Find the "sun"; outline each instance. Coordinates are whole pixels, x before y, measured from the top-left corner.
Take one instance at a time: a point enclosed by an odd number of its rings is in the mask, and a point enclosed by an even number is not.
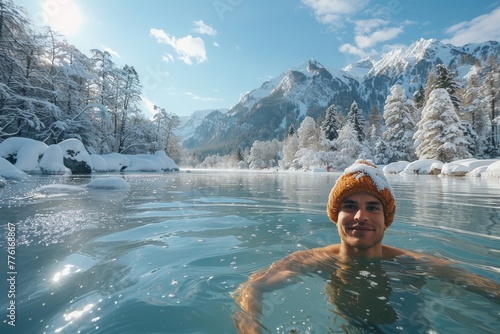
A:
[[[73,0],[59,1],[49,0],[45,0],[44,6],[44,10],[47,17],[48,23],[52,29],[59,32],[65,36],[69,36],[73,35],[77,32],[79,28],[82,23],[82,16],[80,10]]]

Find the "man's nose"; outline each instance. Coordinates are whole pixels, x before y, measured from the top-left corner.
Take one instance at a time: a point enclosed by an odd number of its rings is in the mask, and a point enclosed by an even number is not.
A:
[[[366,210],[365,210],[361,208],[357,210],[355,215],[354,218],[356,220],[362,222],[367,220]]]

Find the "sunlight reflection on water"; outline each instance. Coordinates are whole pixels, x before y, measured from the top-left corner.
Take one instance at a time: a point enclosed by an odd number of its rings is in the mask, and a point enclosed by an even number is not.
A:
[[[131,187],[126,191],[99,190],[82,188],[91,180],[87,177],[34,176],[24,183],[11,184],[0,190],[0,206],[4,220],[17,225],[18,254],[17,265],[19,270],[16,300],[19,314],[16,330],[20,333],[235,333],[231,317],[234,307],[230,293],[252,273],[296,250],[321,246],[339,241],[334,225],[326,217],[325,202],[338,173],[300,173],[193,171],[192,173],[123,175]],[[387,232],[385,240],[388,244],[456,260],[464,268],[500,282],[499,244],[500,238],[500,180],[492,180],[390,175],[398,206],[395,222]],[[390,332],[397,327],[420,326],[424,323],[432,328],[447,328],[454,321],[469,331],[478,331],[477,322],[468,322],[464,309],[481,321],[484,332],[497,330],[500,316],[492,303],[437,280],[428,280],[424,290],[403,283],[419,277],[402,277],[398,266],[388,266],[396,312],[403,312],[407,305],[419,306],[418,318],[410,319],[415,313],[401,315],[401,322],[391,329],[381,327],[381,331]],[[304,277],[300,283],[270,295],[264,311],[264,320],[273,333],[287,333],[298,329],[302,333],[342,332],[348,324],[336,314],[325,289],[330,279],[323,272],[315,276]],[[358,275],[369,275],[370,271],[363,269]],[[441,310],[446,316],[437,317]],[[5,248],[5,237],[0,244]]]

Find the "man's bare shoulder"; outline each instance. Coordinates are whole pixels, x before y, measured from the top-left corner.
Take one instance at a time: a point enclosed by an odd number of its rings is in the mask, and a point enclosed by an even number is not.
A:
[[[383,258],[388,260],[393,259],[399,257],[410,257],[416,260],[422,260],[431,262],[435,264],[440,264],[445,265],[450,264],[450,261],[443,259],[430,255],[411,251],[400,249],[395,247],[389,246],[384,245],[382,249],[383,249]]]
[[[317,248],[318,252],[323,252],[328,254],[339,255],[340,253],[341,244],[333,244],[319,248]]]
[[[340,249],[340,244],[334,244],[326,246],[310,249],[307,251],[310,257],[313,262],[322,262],[330,260],[336,260],[338,259],[341,252]]]

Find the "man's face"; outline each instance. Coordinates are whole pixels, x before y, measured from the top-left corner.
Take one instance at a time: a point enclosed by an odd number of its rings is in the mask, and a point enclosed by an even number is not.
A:
[[[370,195],[363,193],[358,193],[348,197],[342,202],[340,206],[337,224],[339,236],[345,245],[362,250],[367,250],[381,243],[386,228],[385,223],[385,218],[381,202],[376,198]]]

